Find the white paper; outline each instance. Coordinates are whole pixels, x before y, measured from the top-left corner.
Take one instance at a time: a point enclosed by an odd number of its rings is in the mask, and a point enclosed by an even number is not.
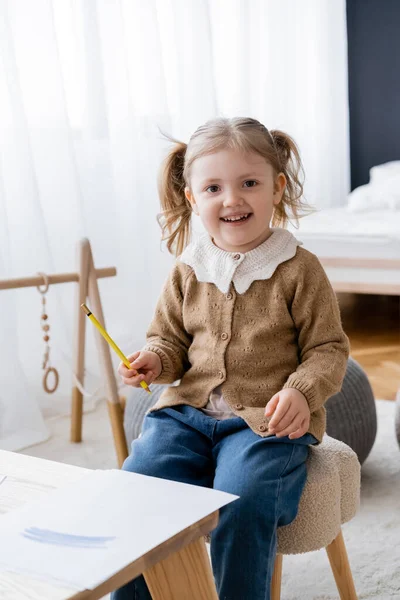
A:
[[[10,512],[0,517],[0,566],[62,582],[75,588],[92,589],[147,552],[196,522],[234,500],[237,496],[214,490],[116,470],[92,472],[82,480],[53,491],[30,504]]]

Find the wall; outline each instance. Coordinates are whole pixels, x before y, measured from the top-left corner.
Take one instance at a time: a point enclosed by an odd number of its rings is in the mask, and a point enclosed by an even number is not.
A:
[[[369,181],[369,170],[372,166],[392,160],[400,160],[400,0],[347,0],[348,55],[349,65],[350,140],[351,172],[351,183],[352,189]]]

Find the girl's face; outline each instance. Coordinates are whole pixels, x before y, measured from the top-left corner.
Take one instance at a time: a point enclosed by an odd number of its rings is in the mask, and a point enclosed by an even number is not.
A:
[[[274,206],[280,203],[287,180],[282,172],[276,176],[272,167],[263,157],[255,153],[244,154],[238,151],[229,149],[203,156],[194,161],[191,168],[190,187],[185,188],[185,193],[195,213],[200,216],[203,224],[212,238],[215,245],[228,252],[248,252],[264,242],[271,234],[270,223]]]

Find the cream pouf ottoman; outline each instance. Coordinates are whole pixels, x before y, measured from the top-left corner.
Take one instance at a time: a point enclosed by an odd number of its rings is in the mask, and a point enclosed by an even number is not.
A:
[[[353,518],[358,509],[360,496],[360,464],[354,451],[342,442],[325,435],[323,441],[320,445],[310,447],[310,453],[307,463],[307,480],[301,499],[297,516],[291,524],[278,529],[278,540],[277,555],[272,583],[271,600],[280,600],[280,592],[283,555],[305,553],[325,548],[327,552],[341,599],[356,600],[357,598],[341,529],[341,525]]]

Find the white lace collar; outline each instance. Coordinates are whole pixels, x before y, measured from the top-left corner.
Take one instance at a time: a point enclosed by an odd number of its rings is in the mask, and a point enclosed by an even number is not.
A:
[[[302,244],[289,231],[279,228],[274,228],[270,237],[256,248],[246,253],[232,253],[221,249],[214,245],[208,233],[203,234],[189,244],[180,256],[178,260],[193,268],[199,282],[214,283],[222,293],[227,293],[232,281],[238,294],[242,294],[247,291],[254,280],[266,280],[270,278],[280,264],[294,257],[297,250],[297,246]]]

